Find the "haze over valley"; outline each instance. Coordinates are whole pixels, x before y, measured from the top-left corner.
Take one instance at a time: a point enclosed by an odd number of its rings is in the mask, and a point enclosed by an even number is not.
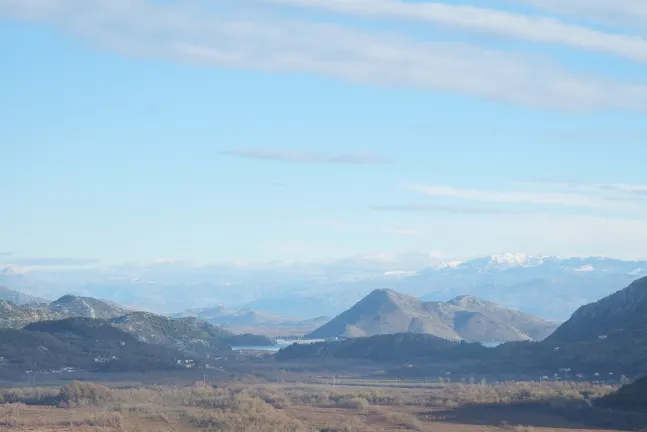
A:
[[[0,276],[0,285],[53,300],[68,293],[105,299],[134,308],[165,314],[181,314],[188,310],[211,308],[252,309],[269,316],[250,317],[246,325],[255,321],[300,321],[339,314],[373,290],[387,288],[430,301],[448,301],[461,295],[470,295],[531,314],[550,321],[564,321],[579,305],[599,299],[647,273],[647,261],[625,261],[602,257],[576,258],[538,257],[511,253],[461,261],[442,262],[422,253],[383,258],[358,258],[322,263],[272,263],[261,265],[197,265],[174,261],[115,267],[86,267],[71,269],[22,269],[5,257],[5,270]],[[230,323],[244,323],[244,318],[238,317]],[[213,323],[224,324],[225,319]]]

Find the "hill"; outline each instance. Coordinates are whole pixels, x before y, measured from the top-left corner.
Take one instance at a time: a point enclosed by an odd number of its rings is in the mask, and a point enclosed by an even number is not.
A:
[[[372,336],[382,334],[405,333],[425,333],[452,340],[489,341],[542,340],[555,329],[555,325],[525,313],[509,310],[492,303],[469,296],[462,296],[447,302],[424,302],[416,298],[389,290],[375,290],[351,308],[305,337],[314,339],[323,338]]]
[[[144,312],[134,312],[116,318],[112,318],[108,322],[112,325],[134,336],[141,342],[163,345],[175,348],[182,351],[203,354],[230,350],[229,340],[235,336],[230,332],[219,327],[195,318],[183,318],[175,319]]]
[[[633,377],[645,375],[647,371],[647,334],[644,330],[647,326],[647,315],[645,307],[647,288],[647,277],[634,282],[628,287],[597,302],[581,307],[549,337],[539,342],[520,341],[506,343],[496,347],[461,352],[465,356],[453,357],[455,353],[448,354],[453,361],[452,367],[463,373],[501,373],[530,376],[553,375],[572,377],[578,375],[582,378],[593,380],[619,380],[622,375]],[[430,343],[425,340],[402,339],[398,350],[383,352],[381,347],[388,347],[391,339],[396,340],[400,335],[382,336],[387,339],[361,338],[335,342],[324,342],[298,347],[293,346],[286,348],[279,358],[287,359],[325,357],[338,352],[343,341],[345,357],[393,362],[411,361],[411,353],[424,353],[426,348],[406,345]],[[424,366],[418,372],[424,375],[439,372],[439,362],[448,360],[441,350],[441,354],[435,353],[424,358]],[[450,366],[444,365],[443,370]]]
[[[542,344],[547,348],[558,350],[560,357],[564,359],[564,364],[587,365],[603,370],[617,371],[634,376],[647,373],[647,311],[647,277],[632,282],[628,287],[598,301],[581,307],[549,337]]]
[[[279,351],[275,357],[279,360],[335,358],[340,359],[359,359],[377,361],[408,361],[417,359],[432,358],[439,360],[459,359],[484,353],[487,348],[477,343],[471,343],[451,341],[429,334],[411,333],[391,334],[349,339],[331,342],[320,342],[308,344],[293,344]]]
[[[100,300],[90,297],[81,297],[70,295],[66,295],[49,304],[49,308],[53,313],[65,316],[74,317],[100,318],[105,319],[112,318],[126,314],[128,310],[112,302]]]
[[[18,305],[10,301],[4,300],[0,300],[0,328],[4,328],[21,329],[26,325],[33,322],[52,319],[58,316],[51,311],[50,311],[47,305],[42,306],[38,305]]]
[[[33,323],[21,330],[11,329],[0,329],[0,344],[2,355],[2,371],[21,370],[57,370],[65,367],[93,371],[143,371],[161,369],[173,369],[178,367],[176,359],[184,359],[187,355],[168,347],[140,342],[133,336],[115,327],[103,320],[88,318],[69,318],[62,320]]]
[[[647,376],[629,384],[623,386],[615,393],[596,401],[596,405],[615,409],[636,411],[644,413],[647,413]]]
[[[104,319],[106,323],[131,335],[143,343],[162,345],[195,355],[204,355],[212,353],[220,353],[231,349],[231,344],[244,345],[248,342],[258,345],[271,345],[275,343],[273,339],[261,336],[243,335],[235,335],[229,331],[200,319],[189,317],[176,319],[145,312],[133,312],[113,303],[92,298],[67,295],[49,304],[20,306],[4,300],[0,300],[0,328],[20,329],[31,324],[37,324],[44,321],[58,321],[70,318],[83,318]]]
[[[547,340],[552,343],[559,344],[578,342],[590,342],[599,340],[616,339],[635,336],[640,337],[647,328],[647,277],[635,281],[625,288],[596,302],[585,305],[576,310],[568,321],[562,324]],[[647,336],[643,337],[647,340]]]
[[[47,320],[59,320],[74,317],[99,318],[112,318],[123,315],[129,312],[127,309],[113,303],[88,297],[79,297],[70,295],[66,295],[51,303],[27,304],[20,305],[6,300],[0,300],[0,327],[19,329],[30,323]]]

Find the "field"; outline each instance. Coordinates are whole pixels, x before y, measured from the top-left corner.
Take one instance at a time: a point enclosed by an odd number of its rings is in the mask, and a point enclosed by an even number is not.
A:
[[[349,382],[341,384],[244,382],[240,381],[211,383],[199,381],[186,385],[161,385],[126,383],[101,384],[75,381],[62,387],[29,387],[0,389],[0,430],[49,432],[60,431],[137,431],[141,432],[174,431],[268,432],[311,431],[389,431],[404,430],[438,432],[500,431],[557,431],[630,430],[629,424],[619,429],[599,427],[605,423],[612,424],[614,419],[591,408],[589,402],[612,391],[616,387],[583,383],[499,383],[495,385],[450,383],[439,384],[407,383]]]

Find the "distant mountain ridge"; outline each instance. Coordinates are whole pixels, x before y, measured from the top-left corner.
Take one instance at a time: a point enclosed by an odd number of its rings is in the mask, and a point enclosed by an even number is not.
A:
[[[189,263],[163,262],[114,267],[94,274],[78,274],[71,271],[50,272],[34,270],[24,273],[13,271],[0,272],[0,284],[48,297],[61,296],[63,290],[97,298],[109,299],[120,304],[136,305],[142,309],[164,314],[200,307],[205,304],[219,304],[234,310],[248,308],[280,316],[293,316],[299,320],[320,316],[335,316],[347,309],[373,290],[386,287],[429,301],[448,301],[465,293],[551,320],[564,321],[579,306],[599,299],[628,284],[635,279],[647,275],[647,261],[629,261],[600,257],[560,257],[507,253],[459,261],[442,261],[427,254],[414,254],[399,256],[353,257],[322,263],[274,263],[254,265],[214,264],[201,266]]]
[[[300,336],[315,329],[329,320],[328,316],[302,320],[268,313],[249,308],[238,310],[231,309],[220,306],[215,306],[217,307],[193,309],[169,315],[174,318],[182,318],[195,317],[206,321],[212,324],[224,326],[233,331],[244,329],[256,334],[265,334],[278,331],[283,331],[285,336]]]
[[[266,296],[247,303],[247,306],[275,313],[286,313],[292,309],[304,314],[331,313],[337,314],[359,301],[367,292],[387,286],[394,290],[429,301],[448,301],[467,292],[475,296],[552,321],[563,322],[577,307],[605,296],[620,286],[625,286],[638,277],[647,275],[647,261],[624,261],[605,257],[568,258],[552,256],[537,256],[515,253],[508,253],[461,261],[442,262],[416,271],[390,271],[336,279],[325,278],[307,283],[300,281],[300,287],[295,292]]]
[[[218,306],[211,308],[204,308],[188,310],[183,312],[170,315],[175,318],[186,317],[195,317],[203,319],[214,324],[229,325],[238,325],[277,324],[292,321],[292,319],[273,314],[263,312],[248,308],[236,310]]]
[[[45,299],[34,296],[10,289],[4,286],[0,286],[0,300],[5,300],[20,306],[25,305],[34,305],[38,304],[49,303],[49,301]]]
[[[448,302],[424,302],[417,298],[387,289],[379,289],[372,292],[358,303],[329,322],[306,336],[313,339],[326,339],[340,337],[359,337],[400,333],[425,333],[449,340],[498,341],[542,340],[555,330],[556,325],[524,313],[503,308],[494,303],[482,300],[472,296],[460,296]]]

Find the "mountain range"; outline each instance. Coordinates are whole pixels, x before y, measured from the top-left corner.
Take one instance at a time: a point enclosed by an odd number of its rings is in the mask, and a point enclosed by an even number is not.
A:
[[[0,299],[0,328],[11,329],[32,329],[44,322],[61,322],[67,319],[92,319],[129,334],[142,343],[161,345],[196,355],[201,355],[230,349],[230,345],[245,345],[245,335],[236,335],[220,326],[209,323],[201,319],[191,317],[173,318],[146,312],[133,311],[111,302],[88,297],[81,297],[66,295],[51,303],[19,305]],[[256,345],[269,345],[273,343],[272,339],[252,336]]]
[[[167,260],[97,269],[88,268],[59,270],[31,269],[9,266],[0,272],[0,283],[37,297],[54,298],[69,292],[82,296],[107,299],[133,308],[167,314],[217,304],[235,310],[248,308],[300,320],[321,316],[334,316],[344,311],[375,289],[388,288],[429,301],[448,301],[460,295],[468,294],[550,320],[563,321],[579,306],[599,299],[627,285],[636,278],[647,275],[647,262],[596,257],[572,258],[538,256],[510,253],[462,261],[444,262],[424,254],[396,256],[357,257],[325,263],[291,263],[198,265]]]
[[[369,359],[394,362],[410,362],[419,364],[418,369],[412,368],[398,373],[418,374],[437,373],[440,366],[444,371],[454,367],[458,373],[495,373],[523,374],[558,373],[581,374],[593,380],[602,377],[639,376],[647,374],[647,297],[647,277],[633,282],[627,287],[598,301],[582,306],[573,313],[570,319],[561,325],[549,336],[541,342],[522,341],[505,343],[494,348],[487,348],[479,344],[465,342],[448,346],[449,341],[427,334],[425,339],[416,338],[409,333],[356,338],[335,342],[323,342],[306,345],[293,345],[280,351],[277,358],[285,360],[324,357]],[[381,292],[380,296],[390,295]]]
[[[503,308],[494,303],[482,300],[472,296],[461,296],[446,302],[425,302],[414,297],[386,289],[379,289],[374,291],[349,309],[305,337],[312,339],[320,339],[358,337],[398,333],[424,333],[434,335],[447,340],[499,341],[540,340],[545,338],[555,330],[556,325],[525,313]]]

